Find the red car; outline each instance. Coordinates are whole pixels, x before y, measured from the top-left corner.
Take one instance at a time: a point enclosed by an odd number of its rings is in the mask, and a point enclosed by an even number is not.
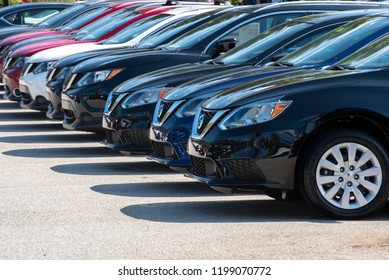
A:
[[[129,3],[121,3],[109,4],[101,6],[96,6],[96,9],[89,10],[79,15],[74,19],[70,22],[64,26],[58,29],[48,29],[38,30],[27,32],[22,33],[10,36],[0,41],[0,74],[2,71],[3,61],[5,56],[9,50],[10,46],[19,42],[27,39],[34,38],[34,41],[44,40],[45,36],[55,36],[55,38],[71,36],[70,33],[80,29],[112,13],[125,8],[131,6],[135,5],[135,2]]]
[[[21,47],[9,53],[5,59],[3,72],[4,92],[4,98],[7,98],[11,100],[20,100],[19,83],[19,78],[26,58],[40,51],[55,47],[73,44],[80,44],[84,43],[97,42],[108,38],[115,34],[124,28],[146,17],[152,16],[174,8],[174,6],[169,6],[157,8],[153,5],[147,5],[146,7],[142,7],[135,9],[130,7],[109,15],[99,20],[96,24],[102,22],[102,26],[85,35],[79,35],[74,38],[64,38],[42,41]],[[79,31],[79,34],[90,26],[90,25]]]

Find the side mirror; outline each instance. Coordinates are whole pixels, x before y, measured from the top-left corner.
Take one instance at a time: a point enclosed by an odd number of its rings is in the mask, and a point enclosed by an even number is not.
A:
[[[234,38],[224,38],[226,39],[222,39],[216,42],[216,49],[219,55],[222,53],[226,52],[234,48],[236,44],[236,39]]]

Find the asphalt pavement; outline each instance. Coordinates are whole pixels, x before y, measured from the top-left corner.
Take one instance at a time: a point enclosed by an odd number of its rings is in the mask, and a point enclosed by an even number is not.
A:
[[[219,193],[160,164],[150,161],[144,155],[126,156],[107,148],[100,143],[103,137],[92,133],[63,130],[61,121],[48,120],[43,112],[21,109],[18,103],[4,100],[0,95],[0,259],[7,260],[32,259],[98,260],[139,259],[189,260],[196,259],[247,259],[278,260],[309,259],[389,259],[389,206],[375,215],[361,221],[340,221],[330,219],[315,212],[301,201],[289,202],[277,201],[263,195],[228,195]]]

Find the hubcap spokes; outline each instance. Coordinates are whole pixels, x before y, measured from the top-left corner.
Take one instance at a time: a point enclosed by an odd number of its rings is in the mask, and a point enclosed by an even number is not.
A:
[[[382,184],[382,169],[378,159],[371,150],[360,144],[349,142],[334,145],[323,154],[318,163],[316,170],[316,180],[317,186],[323,198],[331,204],[339,208],[346,209],[356,209],[362,207],[372,201],[380,189]]]

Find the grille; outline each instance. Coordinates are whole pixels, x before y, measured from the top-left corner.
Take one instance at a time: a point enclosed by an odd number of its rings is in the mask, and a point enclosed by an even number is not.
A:
[[[261,170],[259,169],[254,160],[250,159],[232,159],[227,161],[228,166],[231,173],[235,176],[240,179],[250,179],[265,180],[265,176]]]
[[[169,159],[178,159],[177,155],[171,145],[167,143],[163,143],[155,141],[152,141],[153,151],[153,155],[158,158]]]
[[[198,133],[201,134],[204,130],[207,125],[215,115],[218,112],[214,111],[206,111],[202,110],[199,117],[200,119],[203,115],[204,117],[204,119],[201,126],[196,129],[198,129]]]
[[[49,72],[47,76],[47,81],[50,81],[54,79],[57,74],[57,73],[59,69],[60,68],[52,68]]]
[[[216,166],[212,160],[204,158],[201,158],[190,156],[193,169],[193,173],[196,175],[203,177],[220,177],[220,175],[216,168]]]
[[[144,147],[145,146],[150,143],[150,141],[148,137],[148,133],[147,130],[128,130],[122,132],[122,144],[126,144],[130,143],[136,146]]]
[[[121,94],[112,94],[111,99],[110,98],[108,105],[109,103],[108,109],[111,110],[113,106],[115,103],[115,102],[120,95]]]
[[[158,121],[161,121],[164,117],[169,109],[170,109],[174,102],[168,101],[162,101],[161,104],[160,108],[157,109],[163,108],[162,112],[158,112]]]
[[[26,74],[30,73],[34,71],[38,65],[38,63],[32,63],[30,68],[29,68],[27,73],[24,74]]]

